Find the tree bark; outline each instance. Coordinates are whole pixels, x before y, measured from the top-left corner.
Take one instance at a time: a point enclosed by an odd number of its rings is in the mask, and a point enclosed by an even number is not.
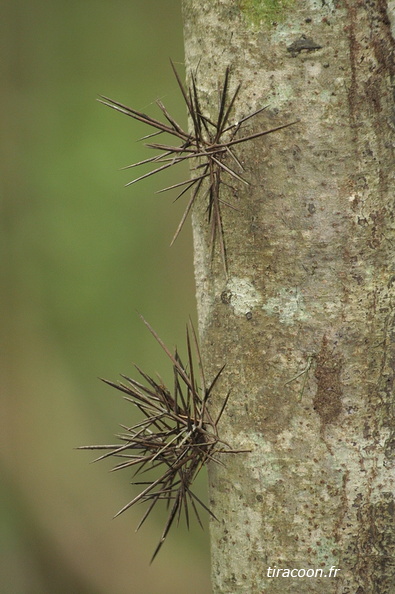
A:
[[[300,118],[299,122],[289,128],[238,146],[237,150],[249,187],[228,178],[221,188],[221,197],[238,209],[221,205],[229,275],[225,276],[217,245],[212,258],[205,200],[199,199],[193,213],[193,223],[199,331],[207,376],[212,377],[225,362],[226,366],[210,405],[218,411],[228,390],[232,392],[219,427],[221,437],[235,449],[248,448],[252,453],[220,455],[225,466],[211,463],[209,470],[210,507],[218,519],[211,521],[212,573],[213,593],[266,592],[395,593],[395,422],[394,389],[395,338],[394,323],[394,148],[395,144],[394,73],[394,3],[383,0],[282,0],[183,0],[187,78],[194,72],[203,106],[213,118],[218,109],[218,82],[223,81],[226,66],[231,65],[231,91],[240,81],[243,85],[233,110],[235,121],[265,105],[270,107],[247,123],[244,130],[252,133]],[[299,577],[285,577],[285,568],[300,570]],[[302,571],[323,569],[314,578]]]

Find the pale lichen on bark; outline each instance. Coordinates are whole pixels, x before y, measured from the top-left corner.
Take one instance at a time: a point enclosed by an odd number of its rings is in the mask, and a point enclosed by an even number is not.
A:
[[[250,24],[237,3],[230,0],[184,0],[186,71],[197,70],[197,83],[208,112],[217,110],[217,90],[227,65],[231,65],[233,89],[241,81],[242,89],[234,111],[235,120],[265,104],[270,107],[248,126],[252,132],[300,117],[298,125],[242,146],[237,152],[251,186],[224,189],[223,197],[238,209],[222,208],[229,277],[224,276],[218,253],[211,259],[204,202],[199,203],[193,214],[199,328],[208,374],[227,363],[218,390],[232,393],[222,423],[222,437],[235,448],[252,448],[251,454],[238,455],[210,468],[210,500],[219,522],[211,522],[214,593],[259,592],[379,592],[385,594],[395,591],[394,469],[395,465],[394,371],[395,367],[394,284],[394,48],[388,3],[382,0],[368,2],[299,0],[283,11],[280,20]],[[267,567],[341,568],[339,578],[286,580],[267,578]]]

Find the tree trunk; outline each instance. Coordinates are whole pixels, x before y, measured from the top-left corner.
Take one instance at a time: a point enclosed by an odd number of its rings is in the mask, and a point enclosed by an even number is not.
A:
[[[269,108],[245,123],[244,135],[299,119],[297,125],[239,145],[237,150],[249,187],[228,177],[221,186],[221,198],[238,209],[221,206],[229,276],[225,276],[217,243],[212,258],[205,200],[198,200],[193,213],[195,264],[200,339],[208,378],[227,363],[210,405],[218,411],[228,390],[232,392],[219,427],[220,437],[236,449],[251,449],[251,453],[220,455],[225,466],[210,463],[210,507],[218,519],[211,522],[213,592],[222,594],[276,592],[395,593],[395,412],[393,387],[395,354],[394,307],[395,274],[394,267],[394,75],[393,2],[348,0],[183,0],[187,77],[195,72],[202,105],[213,118],[218,110],[218,82],[222,83],[227,65],[231,66],[231,91],[240,81],[243,85],[234,107],[234,121],[267,104]]]

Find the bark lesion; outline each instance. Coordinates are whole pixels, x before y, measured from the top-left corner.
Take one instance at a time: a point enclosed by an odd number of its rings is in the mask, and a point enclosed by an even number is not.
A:
[[[329,349],[326,335],[322,340],[321,350],[316,357],[315,377],[317,382],[317,390],[313,400],[313,407],[320,417],[321,423],[321,430],[324,430],[325,426],[329,424],[335,423],[342,410],[342,395],[343,393],[341,379],[340,379],[343,363],[340,355]]]

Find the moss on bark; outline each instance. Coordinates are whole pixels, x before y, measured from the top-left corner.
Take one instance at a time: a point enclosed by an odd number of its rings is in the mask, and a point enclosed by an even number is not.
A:
[[[282,22],[285,18],[286,11],[294,4],[295,0],[239,0],[239,5],[240,9],[247,21],[255,27],[259,27],[262,23],[269,25],[274,22]]]

